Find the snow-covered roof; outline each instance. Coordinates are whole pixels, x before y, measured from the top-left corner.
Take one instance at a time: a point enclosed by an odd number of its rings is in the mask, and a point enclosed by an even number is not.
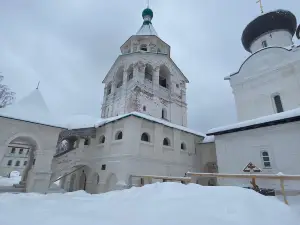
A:
[[[300,107],[298,108],[280,113],[278,113],[262,117],[233,124],[216,128],[214,128],[208,131],[207,135],[219,135],[227,133],[231,133],[240,131],[245,130],[254,129],[262,127],[270,126],[275,125],[291,122],[298,121],[300,120]]]
[[[205,136],[205,137],[202,143],[206,144],[207,143],[213,143],[215,141],[215,137],[213,136]]]
[[[19,101],[15,103],[4,108],[0,109],[0,116],[3,117],[35,123],[41,124],[49,126],[60,127],[62,127],[62,125],[59,121],[59,119],[52,114],[50,112],[47,106],[41,93],[38,89],[33,90],[30,94]]]
[[[93,120],[93,118],[89,117],[81,116],[83,117],[74,117],[73,123],[71,119],[66,127],[69,129],[79,129],[93,127],[97,128],[111,122],[119,120],[125,118],[129,116],[133,116],[151,121],[176,129],[189,133],[196,134],[194,135],[205,137],[205,134],[190,129],[186,127],[171,123],[167,121],[150,116],[142,113],[137,112],[133,112],[125,114],[114,117],[106,118],[100,118]]]
[[[150,24],[143,24],[136,34],[137,35],[153,35],[158,36],[157,33],[154,28],[152,24],[153,23],[148,23]]]

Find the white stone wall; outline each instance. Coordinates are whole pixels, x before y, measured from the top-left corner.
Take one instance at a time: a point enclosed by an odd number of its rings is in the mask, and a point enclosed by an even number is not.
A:
[[[276,30],[278,31],[274,31],[266,33],[262,35],[254,41],[250,47],[251,52],[253,53],[263,48],[262,43],[264,41],[266,41],[269,48],[270,47],[274,46],[281,47],[285,47],[290,46],[293,44],[292,40],[292,36],[288,31],[284,30]]]
[[[275,105],[272,97],[276,94],[280,95],[284,111],[296,108],[300,106],[300,98],[294,97],[300,95],[300,48],[296,48],[290,51],[280,48],[267,48],[249,57],[242,66],[238,74],[231,76],[230,83],[234,94],[238,119],[240,121],[247,120],[276,113]]]
[[[203,138],[184,132],[142,119],[131,116],[115,122],[107,124],[97,129],[97,137],[91,141],[91,145],[85,148],[79,148],[55,159],[52,166],[56,171],[58,177],[60,172],[62,174],[72,170],[71,168],[75,166],[86,165],[90,167],[92,174],[98,173],[101,181],[97,187],[98,192],[106,192],[112,184],[110,184],[112,177],[116,176],[117,182],[124,182],[128,183],[129,176],[135,174],[142,174],[176,176],[183,176],[188,171],[199,171],[202,167],[201,162],[205,163],[212,160],[216,161],[214,154],[202,154],[202,149],[199,144]],[[141,136],[144,132],[148,133],[150,138],[150,142],[141,141]],[[118,131],[123,131],[123,140],[115,140],[115,136]],[[170,146],[163,146],[163,140],[166,136],[170,141]],[[103,135],[105,136],[105,143],[98,143]],[[181,143],[184,142],[186,146],[186,150],[181,150]],[[106,169],[102,170],[104,164]]]
[[[262,174],[276,174],[280,172],[292,175],[300,175],[300,169],[299,165],[300,157],[300,150],[299,152],[300,140],[299,136],[300,130],[300,122],[294,122],[285,124],[250,130],[216,136],[215,139],[219,171],[221,173],[241,174],[244,167],[250,162],[251,162],[263,170]],[[249,180],[231,179],[219,179],[219,183],[222,185],[250,186]],[[279,181],[267,181],[257,180],[257,184],[262,187],[280,189]],[[264,168],[261,156],[261,151],[268,151],[271,159],[271,169]],[[299,190],[300,186],[300,181],[285,181],[285,188],[288,190]]]
[[[187,126],[187,115],[186,92],[186,84],[187,80],[168,56],[163,54],[141,53],[135,53],[121,56],[122,60],[119,58],[105,79],[105,86],[102,110],[102,117],[110,117],[134,111],[143,112],[157,118],[161,118],[163,108],[167,109],[168,116],[167,118],[170,122],[181,125]],[[164,88],[159,85],[159,67],[162,65],[166,65],[170,72],[169,77],[169,89]],[[124,68],[123,83],[121,87],[117,88],[116,85],[115,76],[119,68]],[[146,79],[145,78],[145,66],[147,63],[153,67],[153,77],[152,82]],[[133,64],[133,79],[127,81],[127,70]],[[112,93],[107,96],[107,86],[112,83]],[[143,110],[143,106],[146,106],[146,111]]]
[[[29,191],[41,192],[44,193],[47,189],[49,184],[49,180],[51,173],[51,165],[54,154],[56,150],[56,145],[59,133],[61,130],[61,128],[52,127],[38,124],[1,117],[0,118],[0,124],[1,128],[0,135],[0,159],[2,159],[7,152],[7,147],[10,143],[18,138],[22,138],[22,140],[27,140],[30,145],[34,144],[36,145],[34,153],[36,159],[35,164],[28,174],[26,181],[26,190]]]

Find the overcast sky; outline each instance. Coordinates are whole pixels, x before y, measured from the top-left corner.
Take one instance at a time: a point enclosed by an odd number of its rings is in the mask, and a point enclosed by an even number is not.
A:
[[[40,89],[50,110],[67,114],[88,114],[100,116],[100,112],[103,93],[102,80],[120,53],[120,47],[131,35],[135,34],[142,24],[141,12],[146,7],[146,0],[109,1],[99,0],[0,0],[0,24],[1,28],[0,43],[0,69],[5,78],[4,83],[8,84],[17,94],[17,99],[21,99],[35,89],[38,81],[41,81]],[[253,19],[261,13],[256,0],[189,0],[184,1],[164,0],[151,0],[150,6],[154,12],[153,24],[160,38],[171,46],[171,57],[190,81],[187,92],[188,100],[188,126],[194,129],[205,132],[210,128],[231,123],[236,121],[235,107],[232,92],[228,81],[224,81],[224,77],[238,70],[239,66],[249,54],[243,49],[240,39],[244,28]],[[263,0],[265,12],[280,8],[293,11],[300,22],[300,0]]]

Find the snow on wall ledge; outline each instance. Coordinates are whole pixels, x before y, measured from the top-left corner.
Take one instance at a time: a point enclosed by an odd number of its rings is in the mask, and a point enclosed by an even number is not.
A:
[[[285,112],[279,113],[274,114],[262,117],[233,124],[216,128],[210,129],[207,134],[208,135],[214,135],[227,131],[233,131],[240,128],[246,128],[255,125],[259,125],[271,122],[278,122],[282,120],[287,119],[298,117],[300,117],[300,108],[295,108],[297,109],[290,110]]]

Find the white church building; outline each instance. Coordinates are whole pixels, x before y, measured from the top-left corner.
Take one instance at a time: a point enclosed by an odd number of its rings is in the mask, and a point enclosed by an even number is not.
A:
[[[13,169],[8,157],[14,145],[21,143],[31,150],[23,174],[21,183],[15,187],[26,191],[47,192],[50,184],[59,179],[61,187],[67,191],[84,190],[90,193],[99,193],[135,185],[140,185],[147,182],[141,179],[131,179],[131,175],[140,175],[183,176],[188,171],[217,172],[215,146],[204,134],[191,130],[187,126],[187,108],[186,95],[188,79],[171,59],[170,55],[171,47],[159,38],[152,24],[153,11],[148,8],[142,12],[143,24],[137,33],[129,38],[121,47],[121,54],[116,60],[103,80],[105,86],[102,105],[101,118],[80,115],[67,118],[59,118],[50,113],[38,89],[19,102],[0,111],[0,156],[4,161],[0,168],[0,176]],[[202,185],[215,184],[215,180],[204,178],[195,181]],[[20,106],[24,113],[20,113]]]
[[[300,59],[300,47],[294,45],[293,38],[295,34],[299,38],[300,26],[297,30],[297,19],[291,12],[283,10],[277,10],[261,15],[248,24],[242,35],[242,43],[245,49],[251,54],[242,64],[236,72],[224,78],[230,82],[236,105],[238,123],[222,127],[211,129],[207,135],[214,135],[216,148],[219,172],[236,174],[243,173],[243,168],[250,162],[261,168],[264,174],[300,174]],[[244,181],[232,179],[218,179],[220,185],[245,185],[248,181]],[[258,186],[279,189],[279,181],[258,181]],[[300,190],[300,182],[294,181],[285,182],[286,190],[292,191]]]

